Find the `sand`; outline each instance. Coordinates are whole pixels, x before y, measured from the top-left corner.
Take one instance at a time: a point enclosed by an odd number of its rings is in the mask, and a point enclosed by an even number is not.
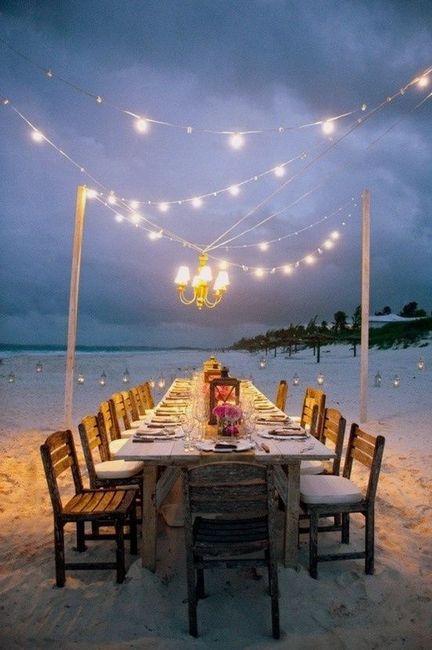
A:
[[[245,571],[218,570],[207,577],[208,596],[198,607],[200,637],[195,641],[188,634],[183,529],[166,526],[162,518],[159,523],[157,570],[155,575],[142,568],[139,558],[127,555],[128,572],[125,584],[117,585],[112,571],[69,572],[64,589],[55,588],[51,508],[38,448],[50,432],[62,427],[64,357],[60,355],[7,355],[0,366],[1,398],[0,421],[0,636],[2,648],[61,648],[98,649],[150,648],[163,649],[191,648],[258,649],[274,647],[306,649],[430,648],[432,636],[432,427],[432,346],[402,350],[370,351],[369,419],[363,428],[386,436],[386,446],[377,499],[375,576],[365,576],[361,560],[319,564],[319,581],[312,580],[307,573],[307,542],[301,540],[299,571],[279,567],[282,640],[271,639],[270,600],[266,593],[266,580]],[[289,379],[288,413],[297,414],[305,385],[315,385],[318,369],[324,374],[328,405],[339,406],[349,422],[358,420],[358,386],[359,360],[348,347],[325,347],[319,367],[308,350],[291,357],[269,357],[266,369],[258,369],[258,356],[229,352],[218,355],[238,376],[253,376],[255,383],[271,397],[280,378]],[[76,387],[74,421],[96,410],[99,402],[121,388],[123,371],[127,366],[133,383],[163,374],[168,379],[202,363],[207,354],[188,351],[121,355],[79,355],[78,366],[85,376],[85,384]],[[110,545],[90,543],[89,556],[105,559],[112,551]],[[353,518],[352,545],[354,549],[364,532],[362,518]],[[384,377],[381,388],[373,388],[373,378],[378,369]],[[71,530],[66,537],[67,556],[74,556]],[[104,388],[97,383],[103,369],[109,380]],[[422,354],[427,368],[420,372],[415,365]],[[301,377],[300,387],[294,387],[291,380],[295,371]],[[402,380],[398,389],[390,382],[396,373]],[[334,545],[336,537],[329,535],[322,545]],[[11,369],[17,377],[14,384],[6,381]],[[44,371],[36,374],[34,365],[40,360]]]

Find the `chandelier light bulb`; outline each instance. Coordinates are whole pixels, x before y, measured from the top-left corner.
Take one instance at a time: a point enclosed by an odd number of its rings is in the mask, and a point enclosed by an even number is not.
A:
[[[381,387],[382,381],[382,377],[380,372],[378,371],[375,376],[374,379],[374,386],[377,387]]]
[[[263,369],[265,368],[267,364],[267,360],[263,357],[259,359],[259,366],[262,370]]]
[[[39,361],[36,365],[36,371],[37,373],[41,373],[43,368],[42,363]]]
[[[230,137],[229,141],[230,145],[233,149],[237,150],[241,149],[244,145],[245,144],[245,140],[244,136],[240,133],[233,133]]]
[[[261,242],[259,245],[259,249],[262,251],[267,251],[269,247],[268,243],[266,242]]]
[[[102,387],[105,386],[107,379],[107,377],[105,373],[106,372],[102,372],[101,377],[100,375],[99,383]]]
[[[157,383],[158,387],[162,389],[163,388],[165,387],[165,379],[163,375],[162,375],[158,378]]]
[[[10,383],[14,383],[15,381],[15,374],[12,372],[10,372],[8,376],[8,382]]]

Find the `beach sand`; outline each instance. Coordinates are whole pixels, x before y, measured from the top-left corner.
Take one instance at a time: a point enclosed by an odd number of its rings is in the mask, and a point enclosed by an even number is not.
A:
[[[54,587],[52,512],[38,448],[51,431],[62,428],[64,356],[57,354],[4,356],[0,369],[1,392],[0,427],[0,642],[2,648],[124,649],[129,648],[173,649],[186,648],[263,649],[273,647],[307,649],[431,648],[432,640],[432,403],[432,347],[370,352],[370,383],[367,431],[387,437],[377,500],[375,576],[365,576],[362,560],[319,564],[319,581],[308,576],[306,539],[301,539],[299,571],[279,567],[281,626],[281,641],[271,639],[270,608],[266,577],[258,578],[247,571],[218,570],[207,576],[208,597],[198,605],[199,639],[188,636],[183,529],[168,527],[160,518],[156,574],[141,568],[140,558],[127,555],[128,571],[126,583],[117,586],[113,571],[69,571],[64,589]],[[316,385],[317,371],[324,373],[328,405],[339,407],[349,422],[358,420],[359,360],[348,347],[325,347],[319,367],[309,349],[290,358],[269,356],[266,369],[258,369],[259,356],[236,352],[217,354],[236,376],[252,377],[260,389],[273,398],[279,378],[290,382],[287,413],[298,414],[305,385]],[[77,371],[85,375],[85,384],[75,387],[74,424],[85,415],[96,412],[100,401],[122,387],[122,372],[128,367],[132,384],[163,374],[167,381],[189,368],[199,367],[208,354],[196,351],[173,351],[135,354],[78,355]],[[113,552],[109,544],[89,543],[88,557],[105,559]],[[354,517],[352,527],[353,548],[364,533],[363,519]],[[72,528],[66,535],[67,557],[73,557]],[[373,377],[379,369],[383,378],[381,388],[373,388]],[[107,374],[108,384],[102,388],[97,382],[102,371]],[[415,365],[422,354],[427,368],[420,372]],[[334,536],[320,537],[321,546],[333,544]],[[391,379],[397,373],[402,380],[398,389],[392,386]],[[290,380],[296,371],[302,382],[295,388]],[[17,380],[9,385],[7,377],[12,370]],[[41,374],[34,371],[38,360],[44,365]]]

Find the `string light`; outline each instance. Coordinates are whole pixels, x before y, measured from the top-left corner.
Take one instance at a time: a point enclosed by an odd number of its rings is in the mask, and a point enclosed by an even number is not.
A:
[[[328,120],[322,123],[322,130],[325,135],[329,135],[333,133],[335,129],[335,126],[333,121],[332,120]]]
[[[285,167],[281,165],[277,166],[276,166],[273,171],[274,171],[274,175],[278,178],[280,178],[284,176],[285,174]]]
[[[191,201],[192,206],[197,209],[203,206],[203,200],[199,197],[194,197]]]
[[[269,244],[266,242],[261,242],[258,246],[261,251],[267,251],[269,247]]]
[[[228,189],[229,193],[233,196],[238,196],[240,192],[240,189],[238,185],[233,185]]]
[[[41,132],[37,130],[33,130],[31,134],[32,139],[36,142],[39,143],[46,141],[44,136]]]
[[[426,88],[429,83],[429,77],[426,75],[422,75],[418,80],[417,85],[421,88]]]
[[[92,199],[97,198],[98,194],[96,190],[92,188],[86,188],[86,196],[88,199]]]
[[[148,133],[150,129],[150,125],[148,120],[144,118],[139,118],[135,120],[135,127],[138,132],[144,134],[144,133]]]
[[[310,254],[308,254],[304,259],[305,263],[309,265],[310,265],[314,264],[316,260],[314,256]]]
[[[229,141],[229,143],[231,147],[235,150],[239,150],[243,147],[245,143],[245,139],[243,134],[241,133],[234,133],[230,136]]]

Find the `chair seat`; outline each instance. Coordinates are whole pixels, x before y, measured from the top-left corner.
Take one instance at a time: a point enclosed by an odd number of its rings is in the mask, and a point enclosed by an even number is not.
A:
[[[121,439],[116,439],[112,440],[109,444],[109,448],[110,454],[114,459],[116,455],[126,443],[127,442],[127,438],[119,438]]]
[[[315,460],[305,460],[301,462],[300,467],[300,471],[301,475],[315,475],[322,474],[324,470],[324,465],[321,461]]]
[[[95,468],[96,474],[99,479],[104,479],[127,478],[132,477],[142,471],[144,464],[140,461],[111,460],[95,464]]]
[[[121,438],[128,438],[136,434],[136,429],[134,428],[129,428],[131,429],[127,429],[121,432]],[[139,426],[138,424],[137,427]]]
[[[362,494],[357,485],[350,480],[344,477],[329,475],[309,476],[303,474],[300,478],[300,500],[307,504],[327,504],[350,503],[359,503],[363,498]]]
[[[124,518],[131,507],[134,501],[136,495],[135,490],[128,489],[122,490],[117,489],[113,490],[85,490],[81,493],[74,495],[67,503],[62,510],[61,517],[70,521],[78,520],[78,521],[98,519],[103,515],[112,518]]]
[[[132,429],[135,429],[142,425],[142,420],[140,419],[132,421],[130,423]]]

